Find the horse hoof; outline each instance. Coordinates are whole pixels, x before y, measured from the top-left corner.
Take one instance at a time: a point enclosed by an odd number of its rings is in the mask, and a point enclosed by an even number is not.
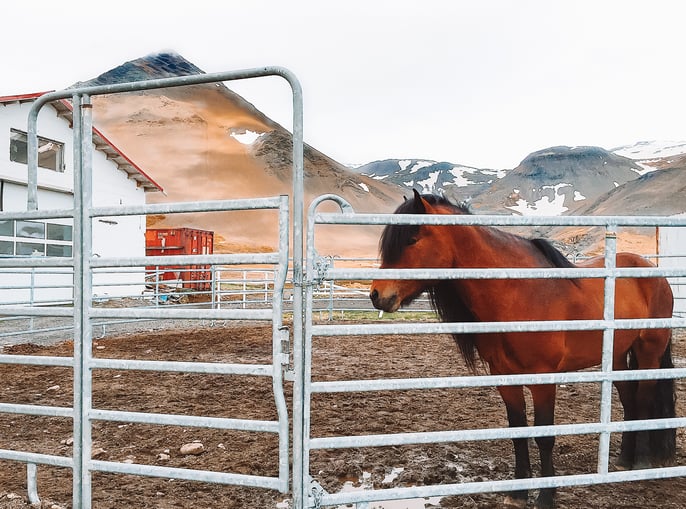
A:
[[[614,465],[617,471],[626,471],[631,470],[633,466],[632,462],[624,460],[620,458],[618,458]]]
[[[506,496],[503,502],[503,506],[507,508],[513,508],[522,509],[527,506],[527,500],[520,498],[515,498],[510,496]]]

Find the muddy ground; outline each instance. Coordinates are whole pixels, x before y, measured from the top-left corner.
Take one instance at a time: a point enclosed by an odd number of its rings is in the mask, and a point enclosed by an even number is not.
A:
[[[504,409],[495,388],[315,395],[312,404],[312,437],[507,426]],[[514,463],[510,441],[494,441],[313,452],[310,472],[329,492],[339,491],[346,481],[358,482],[365,474],[376,488],[511,478]],[[271,434],[133,424],[98,422],[93,423],[94,452],[98,459],[272,476],[277,474],[276,438]],[[269,379],[253,377],[95,370],[93,404],[94,408],[273,420],[276,416]],[[457,375],[467,373],[449,336],[390,336],[374,337],[315,338],[313,379],[320,380]],[[270,327],[252,324],[124,334],[96,340],[93,354],[98,357],[251,363],[269,363],[271,354]],[[272,509],[286,506],[289,496],[277,492],[164,479],[97,473],[93,475],[93,507],[99,509],[142,508],[227,508]],[[558,489],[558,508],[686,508],[686,478],[655,481]],[[0,401],[39,405],[71,406],[73,398],[70,368],[0,365]],[[0,448],[70,456],[72,425],[69,419],[0,413]],[[592,384],[560,386],[556,417],[559,423],[598,421],[599,386]],[[559,474],[595,472],[598,439],[594,436],[559,436],[554,460]],[[42,508],[71,508],[72,479],[70,469],[38,466],[38,488]],[[0,461],[0,508],[28,508],[25,465],[19,463]],[[480,495],[443,497],[437,507],[491,508],[501,506],[502,494]],[[17,345],[4,347],[4,354],[72,356],[71,342],[51,346]],[[676,365],[682,365],[686,356],[686,334],[680,330],[675,339]],[[179,447],[199,440],[205,448],[201,455],[182,455]],[[686,465],[686,436],[679,430],[677,464]],[[686,413],[683,381],[678,381],[678,416]],[[619,437],[612,437],[612,455],[617,455]],[[403,470],[387,479],[393,468]],[[615,419],[620,417],[615,401]]]

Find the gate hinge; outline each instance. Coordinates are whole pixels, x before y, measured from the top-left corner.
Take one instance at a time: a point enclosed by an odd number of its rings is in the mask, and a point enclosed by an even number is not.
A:
[[[316,273],[316,275],[312,284],[315,285],[320,285],[325,278],[329,269],[332,265],[332,257],[330,256],[323,257],[318,255],[316,255],[314,259],[314,266]]]
[[[321,509],[321,500],[323,496],[327,494],[326,490],[316,481],[310,478],[310,502],[308,506],[311,509]]]

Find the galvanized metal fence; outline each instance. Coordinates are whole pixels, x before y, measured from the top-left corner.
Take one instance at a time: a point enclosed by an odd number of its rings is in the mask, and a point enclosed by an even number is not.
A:
[[[615,422],[609,417],[612,381],[686,377],[686,369],[611,371],[612,334],[616,329],[686,327],[686,319],[614,320],[612,298],[617,277],[684,277],[686,268],[616,268],[616,230],[624,226],[686,226],[686,219],[658,217],[583,217],[429,216],[356,214],[345,200],[335,195],[323,195],[311,203],[304,228],[302,91],[296,77],[280,67],[73,89],[44,95],[32,107],[28,125],[29,191],[26,212],[0,212],[0,219],[74,218],[74,252],[72,258],[0,259],[0,268],[72,269],[74,273],[74,307],[7,305],[0,312],[6,316],[73,318],[74,350],[72,358],[0,355],[0,363],[69,367],[74,373],[74,400],[70,408],[0,403],[0,412],[63,417],[73,420],[74,445],[72,457],[0,449],[0,459],[26,463],[30,498],[37,500],[36,465],[53,465],[73,469],[73,508],[91,507],[93,471],[182,479],[291,491],[293,508],[300,509],[343,504],[362,504],[374,501],[625,481],[686,475],[686,466],[619,472],[609,471],[609,434],[634,430],[686,426],[686,417],[646,421]],[[293,92],[293,192],[290,206],[287,197],[120,207],[97,207],[91,202],[91,96],[277,75],[287,81]],[[174,261],[184,265],[276,265],[269,308],[112,308],[92,306],[93,271],[167,265],[169,257],[94,258],[90,226],[95,217],[240,210],[271,209],[278,211],[279,231],[278,248],[274,253],[178,256]],[[317,338],[363,334],[433,334],[546,330],[603,330],[603,362],[600,371],[561,374],[388,379],[321,382],[312,380],[312,344]],[[510,226],[594,226],[607,229],[604,269],[393,270],[340,268],[314,250],[314,225],[374,225],[401,224],[476,224]],[[532,278],[602,278],[605,282],[605,312],[602,320],[580,321],[486,323],[401,323],[359,324],[314,323],[316,288],[336,281],[381,279]],[[600,383],[602,397],[599,422],[528,428],[507,428],[312,438],[311,399],[313,394],[581,382]],[[599,435],[598,465],[595,473],[544,478],[448,484],[326,494],[310,469],[310,455],[314,450],[577,434]],[[279,438],[278,477],[269,477],[92,460],[91,426],[97,420],[169,425],[186,425],[276,433]],[[103,369],[235,374],[271,377],[278,420],[269,421],[127,412],[94,408],[91,399],[93,371]],[[257,365],[104,359],[92,355],[93,326],[96,320],[127,320],[132,319],[240,319],[263,320],[272,323],[272,363]],[[75,168],[75,208],[68,210],[37,210],[37,113],[47,102],[70,97],[74,106]],[[292,286],[292,359],[286,355],[289,336],[283,325],[284,306],[283,295],[287,281]],[[284,376],[293,378],[293,419],[289,423],[283,391]],[[324,200],[338,203],[342,213],[322,214],[316,209]],[[293,248],[292,276],[289,282],[289,232]]]
[[[408,279],[571,278],[602,278],[605,282],[605,307],[603,320],[476,323],[396,323],[348,325],[307,322],[302,344],[295,337],[296,351],[302,354],[304,396],[304,420],[302,464],[294,457],[295,469],[302,468],[303,477],[312,479],[309,492],[304,495],[314,507],[345,504],[362,504],[375,501],[558,487],[662,478],[686,475],[686,465],[630,471],[609,471],[610,434],[645,429],[660,429],[686,426],[686,417],[625,422],[611,421],[611,394],[613,381],[686,377],[686,368],[616,372],[612,370],[613,331],[621,329],[686,327],[686,319],[619,320],[613,317],[615,279],[623,277],[684,277],[686,268],[619,268],[615,266],[617,230],[622,227],[666,225],[685,227],[684,217],[552,217],[391,215],[354,214],[349,204],[339,197],[321,197],[340,204],[341,214],[316,213],[317,201],[312,204],[308,218],[306,309],[311,310],[312,289],[320,282],[330,280]],[[559,331],[564,330],[603,330],[603,356],[600,371],[535,375],[481,376],[462,376],[438,378],[401,378],[370,380],[312,381],[312,342],[319,337],[380,334],[424,334]],[[314,226],[321,225],[368,225],[401,224],[525,226],[593,226],[605,229],[605,267],[589,269],[357,269],[335,268],[324,258],[318,257],[314,249]],[[522,428],[507,428],[312,438],[308,419],[312,395],[322,393],[339,393],[540,384],[567,384],[593,381],[601,385],[600,418],[598,422]],[[598,465],[595,473],[540,478],[485,481],[334,493],[325,492],[309,469],[309,458],[313,450],[389,446],[518,438],[593,433],[599,436]]]
[[[37,503],[36,471],[39,464],[70,468],[73,472],[72,507],[78,509],[92,507],[92,473],[101,472],[181,479],[246,486],[288,492],[290,484],[289,422],[283,386],[284,374],[288,366],[289,332],[283,325],[283,293],[289,267],[289,218],[291,207],[287,196],[238,200],[219,200],[196,203],[183,202],[136,206],[99,207],[92,204],[92,116],[91,97],[96,95],[190,85],[265,76],[281,76],[293,86],[295,127],[294,160],[302,161],[301,94],[297,80],[285,69],[265,68],[244,71],[199,75],[114,85],[79,88],[46,94],[37,99],[31,108],[28,121],[28,191],[27,210],[23,212],[0,212],[0,220],[70,218],[73,222],[73,256],[69,258],[0,258],[0,269],[57,270],[73,273],[73,303],[10,303],[0,308],[0,315],[7,317],[56,317],[72,320],[74,349],[71,357],[0,355],[1,364],[68,367],[72,370],[74,381],[72,407],[64,407],[0,403],[0,413],[61,417],[73,421],[73,447],[71,457],[12,450],[0,450],[0,459],[26,463],[29,498]],[[272,272],[270,306],[256,309],[202,309],[158,307],[111,308],[93,306],[93,273],[111,270],[144,270],[145,266],[169,264],[169,257],[114,257],[93,256],[92,223],[96,217],[259,210],[274,210],[278,227],[275,252],[176,256],[175,261],[182,265],[247,266],[263,265],[278,268]],[[274,477],[238,473],[198,470],[92,459],[92,427],[98,420],[155,425],[204,427],[276,434],[278,438],[278,457],[274,458],[278,472]],[[271,378],[276,421],[107,410],[93,407],[93,372],[106,369],[254,376]],[[93,354],[93,330],[96,323],[109,320],[258,320],[272,323],[272,362],[261,364],[155,361],[97,358]],[[37,123],[39,110],[50,101],[70,98],[73,104],[74,166],[74,209],[50,210],[38,209],[37,162]]]

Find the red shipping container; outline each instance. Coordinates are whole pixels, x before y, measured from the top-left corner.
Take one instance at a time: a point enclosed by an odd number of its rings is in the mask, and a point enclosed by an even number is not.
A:
[[[146,229],[146,256],[154,256],[197,255],[213,253],[213,242],[214,232],[188,228],[168,228],[164,229]],[[160,271],[159,281],[182,280],[182,287],[197,290],[211,290],[211,276],[210,265],[170,265],[161,266],[149,266],[145,268],[149,271]]]

